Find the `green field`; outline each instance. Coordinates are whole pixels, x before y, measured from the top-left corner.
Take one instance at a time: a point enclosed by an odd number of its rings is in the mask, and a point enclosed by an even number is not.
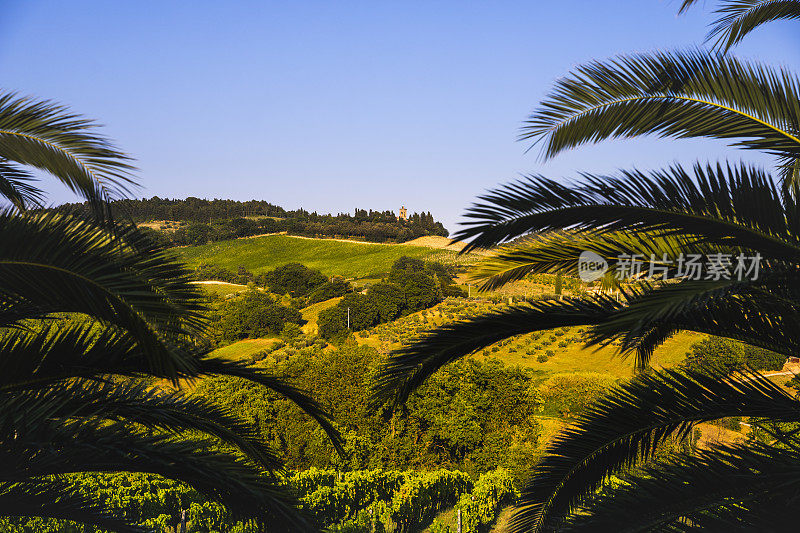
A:
[[[306,323],[303,327],[303,331],[307,333],[316,333],[317,329],[316,323],[319,313],[324,310],[333,307],[343,298],[337,297],[314,304],[302,309],[301,314]]]
[[[213,356],[222,357],[234,360],[244,358],[264,350],[270,348],[276,343],[278,339],[272,338],[263,338],[261,339],[246,339],[220,348],[211,353]]]
[[[246,285],[224,283],[206,284],[198,283],[206,293],[216,295],[220,297],[225,297],[232,294],[237,294],[247,289]]]
[[[402,256],[445,259],[451,256],[455,261],[456,253],[424,247],[392,244],[366,244],[325,239],[311,239],[282,235],[269,235],[261,237],[223,241],[201,246],[178,248],[174,250],[181,259],[194,266],[204,263],[212,264],[232,270],[242,266],[254,273],[260,273],[291,262],[297,262],[318,270],[327,276],[340,275],[349,278],[363,278],[388,272],[393,262]]]

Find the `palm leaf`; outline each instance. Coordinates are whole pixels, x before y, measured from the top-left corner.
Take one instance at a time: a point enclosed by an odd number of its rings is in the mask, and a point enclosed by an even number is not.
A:
[[[678,235],[689,244],[693,241],[760,251],[766,256],[796,261],[800,255],[800,235],[796,231],[797,203],[790,198],[784,198],[769,175],[761,170],[747,165],[732,166],[696,164],[691,173],[679,166],[674,166],[665,171],[623,171],[617,176],[598,176],[584,174],[582,180],[567,185],[539,176],[509,184],[481,197],[482,202],[472,206],[465,215],[468,227],[459,231],[454,238],[458,240],[472,239],[466,250],[491,247],[528,233],[567,229],[635,233],[627,238],[645,240],[653,233],[664,236]]]
[[[495,290],[510,282],[519,280],[532,273],[560,273],[579,277],[581,254],[588,251],[595,253],[606,261],[608,274],[618,278],[625,273],[622,268],[626,259],[634,258],[643,265],[642,274],[650,276],[649,267],[650,261],[665,268],[668,275],[673,278],[677,276],[678,258],[682,255],[708,255],[714,253],[728,253],[736,257],[740,250],[698,243],[697,239],[687,238],[677,235],[665,235],[653,232],[627,232],[555,231],[544,234],[535,234],[499,248],[490,255],[480,260],[471,271],[470,278],[474,283],[480,283],[481,290]],[[654,276],[661,274],[654,269]]]
[[[526,123],[519,138],[544,143],[543,156],[549,158],[567,149],[590,142],[643,135],[678,138],[707,137],[730,141],[731,145],[777,155],[782,163],[791,164],[800,156],[800,102],[797,78],[787,70],[776,69],[711,52],[694,51],[690,52],[660,52],[623,56],[604,62],[594,62],[580,66],[570,75],[558,81],[553,91]]]
[[[145,533],[145,529],[129,523],[109,510],[83,495],[66,482],[52,479],[46,479],[22,483],[0,482],[0,516],[39,517],[77,521],[120,533]]]
[[[680,454],[643,468],[634,475],[624,476],[620,486],[603,491],[596,497],[591,499],[560,531],[617,531],[621,532],[651,531],[688,517],[693,522],[700,520],[706,523],[712,516],[718,521],[727,516],[729,527],[766,531],[784,531],[790,514],[777,512],[766,518],[763,514],[752,515],[752,504],[762,506],[770,500],[780,500],[781,506],[788,509],[788,501],[800,497],[800,458],[797,451],[761,445],[746,446],[735,445],[718,447],[689,454]],[[740,515],[734,511],[744,505],[748,513]]]
[[[329,437],[333,446],[340,455],[344,455],[343,440],[341,436],[330,420],[330,416],[323,407],[305,392],[279,378],[240,361],[234,361],[216,357],[214,358],[204,358],[199,360],[197,365],[199,373],[206,374],[221,375],[242,378],[268,388],[290,400],[309,416],[316,421]]]
[[[177,433],[189,431],[210,435],[229,445],[234,446],[267,469],[280,469],[280,461],[268,448],[259,435],[257,428],[241,419],[228,409],[214,404],[196,396],[188,396],[179,392],[169,392],[135,381],[127,381],[122,383],[77,380],[31,391],[17,391],[0,394],[4,407],[0,417],[4,422],[1,426],[17,428],[16,430],[52,419],[72,419],[120,421],[131,420],[146,429]]]
[[[572,427],[566,430],[553,441],[522,493],[512,531],[541,531],[587,502],[608,476],[624,471],[639,462],[650,458],[663,440],[676,434],[680,437],[689,431],[694,423],[732,416],[763,416],[779,421],[800,421],[800,404],[780,387],[760,376],[727,377],[711,373],[691,372],[685,375],[674,371],[663,371],[648,375],[642,375],[618,388],[589,408]]]
[[[174,436],[150,432],[146,433],[127,423],[114,422],[54,421],[20,429],[11,445],[0,451],[0,479],[17,479],[22,471],[26,477],[55,476],[80,472],[109,472],[126,471],[151,473],[186,483],[211,500],[220,502],[229,509],[235,519],[252,519],[293,530],[309,530],[308,522],[297,511],[296,504],[284,487],[268,472],[237,455],[216,450],[214,440],[193,438],[182,434],[179,439]]]
[[[627,295],[627,304],[607,320],[593,327],[587,334],[586,342],[590,344],[605,343],[620,339],[620,350],[623,354],[636,351],[636,365],[643,369],[647,366],[655,348],[678,330],[687,330],[730,338],[787,355],[796,354],[800,346],[795,333],[800,325],[800,306],[795,299],[782,298],[768,283],[764,286],[753,286],[753,282],[703,281],[687,281],[676,283],[660,284],[653,287],[643,286]],[[798,282],[796,278],[789,282],[796,288]]]
[[[107,201],[127,194],[134,183],[130,174],[134,169],[128,162],[130,158],[113,147],[108,140],[95,133],[97,126],[94,122],[77,116],[64,107],[51,102],[18,96],[12,93],[0,93],[0,158],[49,173],[73,191],[87,199],[93,207],[95,213],[104,218],[109,215]]]
[[[714,12],[720,16],[713,24],[712,28],[708,35],[707,40],[716,41],[716,45],[726,51],[741,41],[748,34],[760,26],[769,22],[800,18],[800,3],[796,0],[727,0],[722,2],[719,8]],[[684,0],[680,10],[681,14],[698,0]]]
[[[31,207],[40,207],[43,197],[42,192],[31,184],[35,179],[32,175],[23,169],[0,158],[0,196],[4,197],[16,208],[20,210],[24,210]]]
[[[174,345],[177,339],[204,331],[206,320],[201,313],[204,308],[202,294],[196,286],[190,283],[190,273],[185,267],[159,251],[153,242],[133,228],[121,228],[117,237],[94,223],[56,214],[16,215],[7,211],[0,214],[0,323],[11,326],[23,318],[40,318],[56,313],[82,313],[133,334],[147,356],[149,367],[157,374],[183,372],[191,371],[191,363]]]

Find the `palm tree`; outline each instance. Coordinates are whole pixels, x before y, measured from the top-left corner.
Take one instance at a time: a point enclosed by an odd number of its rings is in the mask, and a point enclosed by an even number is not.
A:
[[[155,379],[175,383],[214,374],[246,378],[287,396],[320,423],[340,450],[339,437],[323,410],[305,394],[264,371],[238,362],[209,357],[194,341],[207,327],[201,292],[190,282],[190,272],[133,226],[112,219],[108,201],[135,185],[129,159],[96,133],[95,125],[52,103],[4,94],[0,95],[0,193],[11,203],[0,214],[0,516],[36,516],[76,520],[119,531],[140,531],[137,527],[74,489],[65,473],[122,471],[154,473],[189,484],[210,499],[226,505],[237,519],[254,520],[270,530],[313,530],[275,476],[282,465],[252,426],[227,409],[203,399],[149,385]],[[86,219],[28,208],[39,206],[44,198],[29,167],[53,176],[92,203],[94,216]]]
[[[649,172],[634,170],[607,176],[587,174],[569,184],[534,175],[484,195],[467,213],[469,221],[456,240],[470,240],[467,249],[500,247],[474,273],[487,289],[536,273],[578,273],[581,252],[591,251],[606,261],[617,272],[633,256],[655,259],[657,279],[632,281],[619,298],[599,294],[511,307],[434,330],[391,356],[382,370],[375,398],[400,404],[438,368],[510,336],[563,326],[589,325],[587,345],[619,344],[623,356],[632,356],[638,368],[645,369],[655,348],[680,329],[731,338],[788,355],[797,355],[800,345],[800,220],[798,173],[800,154],[800,80],[789,71],[743,61],[719,52],[700,51],[641,54],[586,64],[561,81],[525,125],[521,138],[542,144],[545,159],[585,143],[644,135],[678,138],[708,137],[725,140],[742,149],[763,151],[776,157],[777,175],[748,164],[697,164],[689,170],[680,166]],[[706,371],[661,371],[641,374],[597,403],[554,440],[523,491],[511,528],[512,532],[584,529],[603,531],[679,531],[731,528],[782,531],[795,522],[792,505],[800,496],[800,402],[759,374],[721,375]],[[697,422],[742,415],[764,420],[769,442],[719,446],[695,453],[656,454],[667,438],[685,436]],[[695,278],[681,269],[681,254],[732,259],[729,275]],[[762,20],[779,17],[762,9],[743,26],[735,16],[720,22],[715,30],[729,46]],[[799,2],[728,1],[721,8],[730,14],[763,4],[779,5],[796,14]],[[748,259],[760,270],[740,277],[734,268]],[[616,488],[605,484],[611,475],[622,475],[625,482]]]

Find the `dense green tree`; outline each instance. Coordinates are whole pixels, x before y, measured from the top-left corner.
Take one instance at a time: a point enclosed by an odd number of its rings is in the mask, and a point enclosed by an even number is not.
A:
[[[282,305],[274,301],[270,295],[260,290],[249,290],[237,298],[224,302],[220,308],[218,326],[221,332],[222,339],[229,342],[249,338],[257,338],[280,333],[287,323],[302,324],[302,317],[299,311]]]
[[[341,338],[351,331],[363,330],[383,322],[391,321],[401,315],[426,309],[442,301],[444,296],[440,281],[440,275],[452,284],[449,271],[435,264],[404,256],[397,260],[392,267],[387,281],[379,283],[368,289],[365,295],[349,293],[335,306],[321,312],[318,318],[318,326],[320,334],[327,339]],[[446,285],[450,289],[450,294],[460,294],[464,291],[452,290],[453,285]],[[350,314],[350,326],[347,325],[348,309]]]
[[[336,306],[345,311],[349,309],[349,317],[350,329],[356,331],[366,329],[375,325],[379,322],[380,315],[378,307],[373,299],[361,293],[348,293]],[[345,319],[348,313],[344,313]]]
[[[406,274],[425,271],[425,263],[422,259],[405,256],[402,256],[396,260],[392,265],[388,279],[391,282],[398,282],[401,277]]]
[[[442,267],[433,263],[427,263],[420,259],[403,256],[395,261],[387,278],[389,282],[397,285],[403,292],[405,299],[405,311],[414,312],[430,307],[443,299],[440,276],[450,281],[447,271]]]
[[[289,294],[294,297],[304,296],[316,288],[329,281],[321,272],[309,268],[299,263],[289,263],[263,274],[260,279],[272,292],[280,294]]]
[[[377,308],[381,322],[389,322],[399,317],[402,312],[406,307],[406,296],[401,286],[395,283],[387,282],[383,282],[374,285],[368,289],[367,296],[373,300]]]
[[[405,295],[406,305],[406,309],[410,312],[416,312],[430,307],[443,300],[442,290],[437,278],[424,272],[411,272],[400,277],[397,283]]]
[[[184,228],[177,230],[179,234],[177,238],[181,244],[196,245],[200,245],[207,244],[211,239],[212,229],[209,225],[200,223],[193,223]]]
[[[347,326],[347,309],[337,305],[322,311],[318,314],[317,322],[318,332],[323,338],[331,340],[340,340],[347,336],[350,332]]]
[[[334,278],[318,286],[311,291],[308,296],[308,305],[327,300],[345,295],[353,290],[352,285],[347,281],[339,277],[334,277]]]
[[[230,283],[237,283],[238,278],[238,274],[215,265],[201,264],[194,270],[194,277],[199,280],[213,280],[222,281]]]
[[[677,331],[690,330],[734,339],[787,356],[800,351],[800,204],[800,80],[789,71],[737,59],[727,54],[700,50],[629,55],[582,65],[560,81],[523,128],[522,138],[539,143],[546,159],[583,144],[648,134],[664,137],[721,139],[743,149],[763,151],[777,158],[777,177],[751,165],[697,164],[691,171],[677,166],[654,172],[630,171],[611,176],[584,175],[572,183],[535,176],[488,193],[467,214],[469,226],[455,237],[470,241],[467,250],[505,244],[477,271],[488,289],[533,273],[578,274],[581,254],[591,250],[617,272],[634,256],[658,258],[658,277],[625,286],[619,299],[599,294],[513,307],[442,328],[394,354],[382,371],[376,397],[402,403],[442,366],[511,335],[564,326],[587,325],[589,345],[615,343],[645,371],[654,349]],[[800,402],[763,376],[689,370],[643,373],[596,403],[552,444],[523,491],[510,531],[654,531],[737,530],[784,531],[796,528],[796,512],[786,503],[800,497],[796,473],[800,465],[800,442],[795,431],[771,431],[767,440],[656,457],[665,440],[684,437],[697,422],[749,415],[764,428],[800,422]],[[798,16],[799,1],[725,0],[720,10],[723,15],[713,31],[727,48],[764,21]],[[679,259],[697,255],[714,268],[696,277]],[[606,485],[612,475],[624,475],[624,484]]]
[[[218,240],[285,231],[291,234],[319,237],[354,237],[376,242],[401,242],[425,235],[448,236],[448,231],[428,213],[422,218],[417,212],[407,221],[401,221],[390,211],[379,211],[356,209],[356,215],[340,214],[335,216],[308,212],[302,209],[290,211],[263,201],[206,200],[190,197],[184,200],[153,198],[147,199],[120,199],[110,203],[110,210],[120,217],[137,222],[168,221],[178,224],[192,223],[195,227],[192,234],[208,233],[208,240]],[[175,231],[166,231],[162,234],[176,245],[193,244],[185,227],[181,227]],[[59,212],[82,215],[91,211],[90,203],[61,205],[57,208]]]
[[[691,345],[685,364],[687,368],[696,371],[706,371],[721,375],[727,375],[748,369],[759,370],[780,370],[786,360],[786,356],[758,347],[744,344],[728,339],[713,336]]]

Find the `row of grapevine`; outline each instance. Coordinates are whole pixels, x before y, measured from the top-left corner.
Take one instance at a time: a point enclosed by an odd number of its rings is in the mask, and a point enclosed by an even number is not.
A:
[[[318,522],[326,526],[330,526],[354,517],[361,510],[366,508],[374,502],[389,500],[406,480],[415,474],[394,471],[370,470],[343,473],[332,485],[323,485],[300,499],[303,507],[316,517]]]
[[[151,474],[131,473],[111,474],[78,474],[67,477],[73,481],[73,488],[78,494],[89,495],[102,501],[110,508],[147,529],[159,532],[172,532],[177,530],[184,510],[187,523],[187,533],[203,533],[223,531],[230,533],[255,533],[256,529],[248,524],[234,521],[222,505],[208,501],[199,493],[187,485]],[[0,517],[0,531],[7,533],[105,533],[105,530],[88,525],[60,520],[22,517]]]
[[[474,486],[472,492],[461,497],[454,508],[456,512],[461,511],[462,533],[477,533],[482,527],[494,522],[501,507],[513,501],[518,495],[511,475],[503,469],[498,469],[482,475]],[[430,530],[437,533],[450,533],[451,528],[439,522],[435,519]]]
[[[391,519],[399,532],[412,531],[422,525],[429,523],[439,511],[453,505],[461,495],[472,489],[472,482],[468,475],[459,471],[438,470],[417,476],[407,481],[393,496],[390,509]]]
[[[340,473],[332,470],[311,469],[288,476],[284,482],[299,495],[301,505],[323,527],[339,533],[404,532],[416,530],[431,523],[437,513],[457,503],[483,523],[511,489],[503,485],[506,478],[483,476],[474,487],[467,474],[457,471],[408,472],[373,470]],[[185,510],[187,533],[249,533],[256,530],[246,523],[235,522],[222,505],[207,501],[198,493],[185,485],[153,475],[123,473],[114,475],[84,474],[73,476],[78,493],[100,497],[107,505],[148,529],[159,532],[177,532],[181,517]],[[105,533],[98,528],[62,521],[20,517],[0,518],[0,531],[11,533]],[[463,496],[471,491],[473,495],[487,500],[486,510],[479,506],[468,507]]]

